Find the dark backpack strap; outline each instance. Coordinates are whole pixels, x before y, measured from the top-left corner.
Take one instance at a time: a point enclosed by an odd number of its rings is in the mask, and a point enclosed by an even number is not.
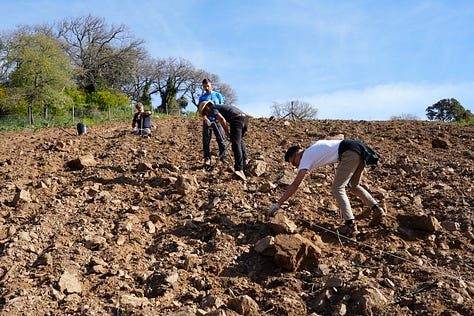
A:
[[[361,145],[361,157],[364,162],[366,166],[370,166],[373,170],[376,167],[379,159],[380,158],[378,154],[373,151],[370,147],[365,144],[364,143],[362,147]]]

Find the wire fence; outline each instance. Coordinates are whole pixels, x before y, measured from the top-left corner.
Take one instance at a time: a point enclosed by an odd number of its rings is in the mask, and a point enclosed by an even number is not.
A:
[[[133,119],[134,109],[132,108],[109,108],[106,110],[102,110],[94,109],[90,110],[72,111],[67,113],[57,114],[49,114],[46,116],[41,113],[32,113],[31,116],[27,113],[15,114],[0,114],[0,131],[24,129],[40,127],[67,126],[72,126],[80,123],[95,124],[112,121],[127,121]]]
[[[65,113],[48,113],[47,115],[39,112],[15,114],[4,114],[0,113],[0,131],[15,130],[42,127],[67,126],[73,126],[79,123],[84,123],[90,125],[113,121],[131,121],[136,110],[133,106],[109,107],[105,110],[101,110],[97,108],[79,109],[69,111]],[[167,109],[166,113],[161,113],[155,112],[151,115],[166,116],[190,116],[197,114],[191,110],[184,112],[180,109]]]

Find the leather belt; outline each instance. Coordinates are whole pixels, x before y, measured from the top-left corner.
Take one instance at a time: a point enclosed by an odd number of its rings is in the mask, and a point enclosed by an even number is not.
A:
[[[238,117],[244,117],[247,115],[243,113],[238,113],[240,114],[232,115],[234,116],[230,117],[230,121],[231,120]]]

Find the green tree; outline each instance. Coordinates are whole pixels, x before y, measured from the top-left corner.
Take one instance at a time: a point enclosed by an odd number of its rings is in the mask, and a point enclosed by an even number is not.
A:
[[[108,91],[97,91],[99,92],[94,92],[87,95],[88,97],[87,99],[88,103],[96,104],[100,110],[105,110],[112,106],[122,106],[130,104],[130,100],[126,96],[121,93],[115,93]]]
[[[7,57],[8,62],[12,67],[12,71],[9,73],[6,88],[10,90],[11,96],[15,98],[19,95],[25,100],[28,108],[29,118],[30,124],[34,124],[33,115],[33,110],[42,110],[42,117],[48,119],[48,111],[50,107],[61,107],[67,99],[63,93],[65,87],[72,84],[71,79],[71,67],[68,59],[61,48],[59,42],[55,39],[46,35],[38,34],[39,35],[18,34],[10,44],[10,53]]]
[[[426,111],[427,118],[432,121],[450,122],[457,121],[455,122],[465,121],[469,121],[473,120],[474,116],[470,111],[465,109],[456,99],[452,98],[448,99],[443,99],[439,101],[433,105],[428,107]]]
[[[313,107],[310,103],[304,102],[297,100],[289,101],[285,103],[280,103],[274,102],[272,109],[272,114],[280,118],[284,118],[299,119],[301,120],[306,119],[313,119],[317,118],[318,109]]]

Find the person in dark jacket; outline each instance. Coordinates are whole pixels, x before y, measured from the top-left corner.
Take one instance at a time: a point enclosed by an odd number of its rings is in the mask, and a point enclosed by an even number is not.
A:
[[[355,222],[350,202],[346,193],[346,187],[364,202],[364,204],[371,208],[373,214],[372,224],[379,224],[386,212],[371,195],[370,193],[359,184],[366,164],[364,160],[367,152],[373,152],[367,145],[360,141],[348,139],[344,139],[344,135],[338,133],[338,135],[319,140],[305,150],[297,146],[293,146],[288,149],[285,155],[285,161],[298,168],[297,176],[282,195],[279,200],[270,207],[268,215],[273,216],[280,206],[295,193],[308,171],[332,163],[339,162],[331,189],[334,196],[339,207],[341,215],[345,222],[339,231],[343,234],[351,236],[357,234],[357,226]]]
[[[248,129],[249,119],[245,113],[233,105],[216,105],[211,101],[210,101],[203,103],[199,106],[199,113],[203,116],[214,116],[220,122],[226,133],[230,138],[232,149],[234,156],[234,174],[239,178],[245,181],[246,177],[244,173],[244,168],[247,163],[248,159],[245,141],[244,142],[244,137]]]
[[[151,121],[150,119],[151,111],[145,111],[144,108],[143,104],[139,102],[136,105],[137,112],[134,114],[132,122],[132,129],[131,133],[139,135],[143,137],[147,137],[151,136]]]

